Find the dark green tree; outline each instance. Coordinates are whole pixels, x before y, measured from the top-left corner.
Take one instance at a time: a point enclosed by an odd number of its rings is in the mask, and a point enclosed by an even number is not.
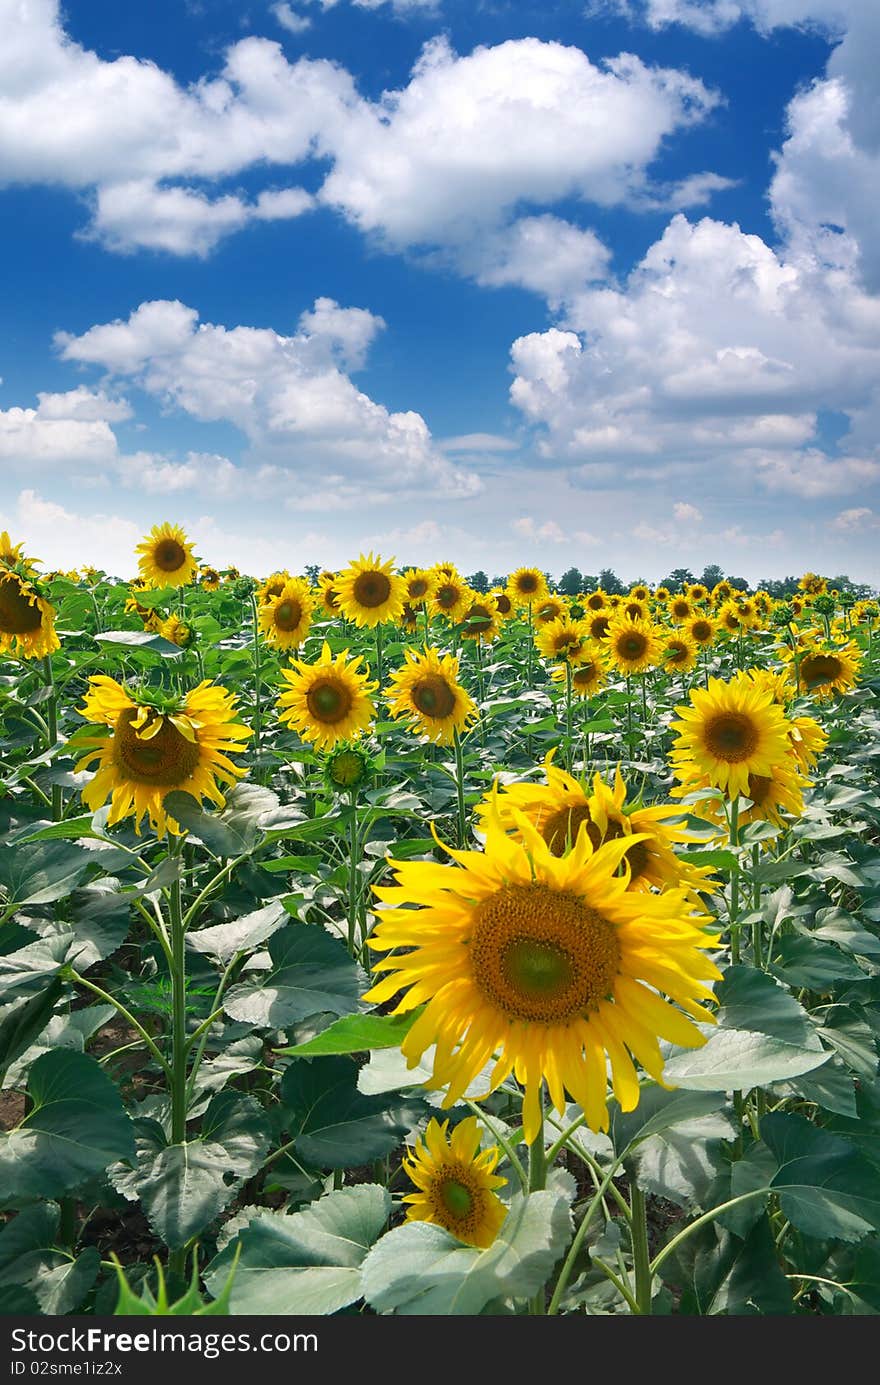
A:
[[[572,567],[562,574],[557,585],[557,590],[561,595],[576,596],[583,590],[583,575],[576,567]]]
[[[673,570],[663,581],[660,585],[667,587],[671,591],[677,591],[690,584],[694,583],[696,579],[689,568],[680,567]]]
[[[708,564],[704,569],[700,577],[699,581],[710,590],[719,582],[723,580],[724,576],[724,570],[717,564]]]
[[[309,564],[304,567],[304,574],[312,586],[316,585],[317,583],[320,570],[319,565],[315,564]]]
[[[468,585],[475,591],[481,594],[486,594],[489,590],[489,580],[487,575],[482,569],[465,578]]]
[[[627,589],[625,588],[623,584],[612,569],[608,568],[602,570],[598,576],[598,584],[608,595],[623,595]]]

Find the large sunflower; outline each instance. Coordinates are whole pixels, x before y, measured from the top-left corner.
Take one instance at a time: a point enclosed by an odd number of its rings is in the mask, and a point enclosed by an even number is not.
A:
[[[362,554],[338,575],[335,585],[340,611],[360,627],[374,627],[387,621],[399,621],[406,598],[406,586],[402,578],[393,572],[393,559],[384,561],[370,552],[366,557]]]
[[[302,739],[314,743],[321,749],[330,749],[340,740],[355,740],[366,732],[376,711],[371,696],[378,685],[358,670],[362,660],[360,655],[349,660],[347,649],[333,657],[328,644],[324,642],[320,659],[312,664],[295,660],[292,668],[281,668],[281,674],[289,685],[279,696],[280,720],[297,730]]]
[[[730,683],[712,677],[706,689],[695,688],[690,691],[690,704],[676,707],[681,720],[672,722],[670,728],[678,738],[670,756],[677,779],[686,777],[689,766],[694,766],[711,786],[723,789],[729,798],[748,794],[749,775],[771,776],[776,766],[785,764],[791,751],[790,725],[770,690],[745,679],[734,679]]]
[[[463,639],[473,640],[483,644],[491,643],[499,634],[501,624],[494,598],[490,596],[470,592],[470,601],[462,617],[462,627],[461,634]]]
[[[655,627],[648,621],[617,616],[610,622],[605,639],[609,658],[622,675],[633,675],[642,673],[659,662],[662,646]]]
[[[606,1055],[610,1060],[614,1093],[625,1111],[637,1106],[641,1089],[631,1053],[656,1081],[662,1080],[663,1062],[657,1036],[683,1046],[700,1046],[705,1038],[682,1010],[701,1022],[713,1018],[701,1003],[714,999],[705,983],[721,975],[702,950],[718,944],[682,890],[642,895],[627,890],[627,878],[616,874],[628,843],[608,842],[595,851],[585,831],[569,854],[558,858],[524,816],[518,826],[524,840],[514,840],[493,815],[483,852],[449,851],[455,866],[413,861],[391,862],[398,884],[375,891],[385,906],[368,944],[383,955],[373,970],[386,973],[366,995],[371,1002],[385,1003],[401,992],[394,1014],[425,1006],[401,1045],[411,1067],[429,1045],[436,1044],[430,1085],[446,1089],[443,1106],[451,1107],[494,1056],[488,1088],[494,1090],[513,1073],[524,1089],[523,1122],[525,1141],[534,1142],[541,1128],[541,1091],[545,1079],[552,1104],[562,1116],[569,1092],[594,1130],[608,1128]]]
[[[493,1191],[508,1181],[494,1173],[501,1153],[496,1145],[479,1153],[480,1131],[476,1117],[470,1116],[458,1124],[447,1139],[448,1120],[441,1125],[434,1117],[429,1121],[423,1140],[418,1140],[403,1161],[403,1169],[419,1191],[404,1196],[402,1201],[408,1205],[406,1220],[427,1222],[441,1226],[465,1243],[482,1248],[493,1243],[508,1210]]]
[[[165,523],[153,527],[150,532],[136,548],[139,571],[148,584],[157,588],[169,586],[179,587],[191,584],[197,577],[198,565],[185,532],[178,526]]]
[[[546,578],[540,570],[533,568],[519,568],[509,576],[507,584],[507,592],[515,607],[533,606],[549,595]]]
[[[60,645],[55,628],[55,609],[30,581],[10,569],[0,568],[0,653],[10,654],[23,658],[44,658],[59,649]]]
[[[97,772],[81,793],[88,808],[95,811],[111,796],[109,825],[133,815],[136,833],[145,814],[157,836],[182,831],[165,811],[164,800],[169,793],[178,790],[223,807],[225,800],[219,784],[232,784],[247,772],[228,759],[253,732],[236,720],[235,699],[228,691],[205,681],[184,696],[154,703],[131,693],[107,675],[93,676],[80,714],[88,721],[111,730],[77,736],[77,747],[90,747],[76,766],[77,771],[90,768],[97,762]]]
[[[458,660],[452,655],[441,655],[435,648],[426,648],[422,654],[405,649],[405,664],[391,675],[390,685],[385,691],[392,716],[406,718],[414,730],[429,737],[435,743],[447,745],[453,743],[456,733],[462,734],[478,715],[476,705],[458,680],[459,668]]]
[[[307,582],[300,578],[289,578],[276,596],[271,597],[258,607],[258,620],[260,629],[271,646],[285,650],[299,647],[305,639],[310,626],[313,612],[313,600]]]
[[[784,646],[780,656],[789,664],[789,673],[799,692],[812,694],[822,700],[829,699],[836,693],[842,694],[852,689],[858,679],[862,654],[855,642],[850,640],[840,644],[833,644],[816,638],[800,644],[795,653],[790,646]]]

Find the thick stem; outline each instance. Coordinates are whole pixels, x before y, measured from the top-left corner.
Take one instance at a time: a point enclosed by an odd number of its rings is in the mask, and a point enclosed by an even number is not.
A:
[[[739,799],[738,795],[731,800],[730,813],[729,842],[733,851],[734,863],[731,869],[729,923],[731,958],[732,963],[738,964],[740,960],[739,916],[739,883],[740,867],[738,847]]]
[[[461,740],[457,729],[454,733],[454,742],[456,775],[458,830],[458,845],[461,850],[466,848],[468,837],[467,817],[465,801],[463,752]]]
[[[631,1220],[631,1232],[635,1286],[635,1296],[638,1314],[650,1315],[652,1311],[652,1294],[653,1274],[651,1268],[647,1229],[646,1200],[644,1192],[634,1183],[631,1188],[630,1198]]]
[[[357,812],[357,788],[351,788],[350,795],[351,816],[349,828],[349,868],[348,891],[348,948],[352,957],[356,956],[357,944],[357,930],[359,906],[359,838]]]
[[[53,750],[57,744],[58,739],[57,718],[57,695],[55,687],[52,660],[50,655],[43,658],[44,675],[47,687],[51,690],[51,694],[46,703],[47,739],[47,749]],[[51,787],[51,795],[52,817],[53,821],[61,821],[63,817],[63,802],[62,789],[60,784],[53,783]]]
[[[171,973],[172,999],[172,1046],[170,1092],[171,1100],[171,1144],[185,1144],[188,1103],[187,1078],[188,1046],[186,1028],[186,959],[185,946],[186,930],[183,919],[181,878],[178,872],[173,880],[169,894],[170,929],[172,958]],[[169,1253],[169,1271],[173,1276],[184,1277],[186,1264],[186,1249],[182,1248]],[[172,838],[170,848],[171,855],[180,856],[182,839]]]
[[[566,681],[565,705],[566,713],[566,752],[567,768],[570,774],[573,769],[574,756],[573,741],[572,706],[572,671],[570,662],[567,658],[565,663]]]
[[[752,908],[755,915],[752,927],[752,939],[753,963],[757,966],[763,968],[763,949],[762,920],[760,916],[761,892],[760,882],[757,878],[758,874],[760,850],[759,845],[755,843],[752,849]]]

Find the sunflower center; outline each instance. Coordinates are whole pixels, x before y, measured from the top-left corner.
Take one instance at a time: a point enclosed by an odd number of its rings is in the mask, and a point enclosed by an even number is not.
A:
[[[471,951],[474,982],[487,999],[514,1021],[565,1025],[591,1009],[611,993],[620,962],[620,950],[614,925],[573,893],[554,890],[541,883],[506,886],[477,905]]]
[[[527,595],[535,593],[538,589],[539,584],[539,580],[535,574],[529,573],[522,573],[517,580],[517,587],[520,593]]]
[[[434,719],[445,719],[453,714],[456,703],[455,692],[443,676],[438,674],[429,674],[414,685],[411,692],[412,703],[421,714]]]
[[[409,596],[411,601],[417,601],[422,599],[427,593],[429,588],[429,584],[427,580],[422,578],[413,578],[409,584]]]
[[[643,656],[647,647],[647,638],[639,632],[633,632],[622,635],[617,642],[617,650],[620,657],[630,661],[636,661]]]
[[[444,610],[452,609],[457,603],[460,597],[460,593],[458,587],[450,583],[440,585],[436,594],[436,600],[439,607]]]
[[[746,713],[729,711],[718,714],[709,720],[705,729],[705,746],[716,759],[732,763],[740,763],[748,759],[758,746],[758,732],[751,718]]]
[[[590,661],[582,664],[573,670],[572,676],[574,685],[580,687],[585,687],[590,684],[596,672],[596,666],[594,662]]]
[[[492,627],[492,616],[485,606],[476,603],[470,609],[467,616],[467,622],[468,630],[472,633],[483,633]]]
[[[186,739],[169,719],[153,711],[146,723],[137,730],[131,725],[143,709],[132,707],[121,711],[114,728],[113,753],[117,769],[128,779],[137,783],[168,788],[179,786],[189,779],[200,763],[200,745]],[[157,720],[162,721],[158,731],[144,740],[144,733],[153,731]]]
[[[357,785],[364,776],[365,770],[365,763],[362,757],[356,751],[342,750],[335,755],[330,763],[330,776],[335,784],[342,787],[351,787]]]
[[[711,637],[712,632],[711,625],[706,620],[696,620],[691,628],[691,632],[694,639],[700,643],[708,641]]]
[[[502,615],[508,615],[513,607],[509,597],[505,594],[499,594],[497,598],[497,608]]]
[[[668,662],[673,665],[687,662],[689,652],[686,644],[670,643],[668,650]]]
[[[541,835],[554,856],[563,856],[569,848],[575,844],[581,824],[588,823],[587,832],[594,847],[598,847],[600,839],[598,828],[592,823],[589,807],[585,802],[559,809],[548,817],[541,828]]]
[[[302,608],[300,602],[292,598],[279,603],[274,610],[273,617],[275,627],[283,631],[292,631],[296,629],[302,618]]]
[[[586,603],[589,609],[594,611],[598,611],[602,609],[604,605],[604,598],[596,592],[588,597]]]
[[[156,545],[153,555],[153,561],[160,570],[171,573],[175,572],[185,565],[187,556],[184,547],[176,540],[170,538],[162,540]]]
[[[439,1187],[439,1195],[445,1208],[457,1222],[470,1216],[474,1206],[474,1199],[472,1191],[462,1182],[454,1177],[446,1177]]]
[[[360,606],[370,609],[378,608],[388,601],[392,590],[391,582],[388,576],[380,571],[371,570],[359,574],[353,585],[353,594],[355,599]]]
[[[604,638],[607,633],[610,623],[610,617],[602,615],[595,618],[591,623],[591,634],[593,638],[600,639]]]
[[[688,603],[684,601],[678,601],[673,603],[672,610],[673,615],[677,617],[686,617],[690,611],[690,607]]]
[[[352,698],[349,690],[341,681],[328,677],[318,679],[308,691],[306,699],[309,711],[316,721],[332,725],[344,719],[351,710]]]
[[[805,656],[800,665],[802,680],[807,684],[815,684],[834,681],[840,676],[842,669],[840,660],[831,655],[814,654]]]
[[[21,635],[30,633],[40,628],[42,621],[42,615],[38,603],[31,604],[20,583],[16,580],[8,580],[0,584],[0,629],[4,634]]]

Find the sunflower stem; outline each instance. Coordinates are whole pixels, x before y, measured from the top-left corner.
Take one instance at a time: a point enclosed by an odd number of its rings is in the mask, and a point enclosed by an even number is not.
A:
[[[566,722],[566,760],[568,772],[572,774],[574,759],[572,713],[572,672],[570,660],[566,659],[565,664],[566,681],[565,700]]]
[[[181,874],[177,871],[169,892],[169,911],[172,955],[171,976],[172,998],[171,1109],[171,1144],[185,1144],[188,1104],[187,1077],[188,1046],[186,1028],[186,966],[185,943],[186,931],[183,918]],[[182,1277],[185,1272],[186,1253],[184,1248],[169,1252],[169,1272]],[[169,854],[180,860],[182,839],[175,837],[169,841]]]
[[[465,801],[463,751],[461,739],[458,730],[454,730],[454,742],[456,777],[458,827],[458,845],[461,850],[466,848],[468,835],[466,806]]]
[[[57,744],[58,738],[57,711],[57,696],[51,655],[47,655],[42,661],[46,686],[51,692],[46,704],[46,731],[47,749],[53,750]],[[61,784],[51,783],[51,794],[52,820],[58,822],[63,818],[63,798]]]
[[[631,1188],[630,1199],[631,1221],[630,1220],[635,1284],[635,1296],[638,1314],[649,1316],[652,1312],[652,1302],[653,1274],[651,1266],[648,1241],[646,1199],[644,1192],[634,1183]]]
[[[383,660],[383,631],[382,623],[380,622],[375,626],[376,636],[376,651],[377,679],[381,690],[384,677]]]
[[[540,1108],[540,1125],[535,1139],[529,1146],[529,1194],[542,1190],[546,1187],[547,1167],[547,1158],[544,1137],[544,1113],[545,1105],[543,1082],[539,1093]],[[530,1315],[545,1315],[547,1310],[545,1290],[543,1285],[530,1301]]]
[[[257,605],[255,593],[251,592],[250,599],[253,627],[253,650],[255,685],[255,699],[253,729],[254,733],[254,744],[255,760],[259,760],[261,744],[261,704],[262,682],[261,674],[262,668],[261,649]]]
[[[358,919],[359,873],[359,837],[357,811],[357,788],[351,788],[350,795],[351,816],[349,828],[349,868],[348,891],[348,950],[353,958],[356,954],[357,943],[356,943]]]
[[[630,760],[634,759],[633,707],[632,706],[632,698],[631,675],[626,673],[627,711],[627,747]]]
[[[730,809],[729,838],[734,858],[733,866],[731,867],[729,921],[731,960],[733,964],[738,964],[740,960],[739,913],[739,875],[740,871],[739,852],[739,794],[731,800]]]
[[[759,913],[761,901],[761,887],[758,875],[760,848],[756,842],[752,849],[752,907],[756,916],[753,921],[752,932],[753,963],[759,967],[763,968],[763,951],[762,920]]]

